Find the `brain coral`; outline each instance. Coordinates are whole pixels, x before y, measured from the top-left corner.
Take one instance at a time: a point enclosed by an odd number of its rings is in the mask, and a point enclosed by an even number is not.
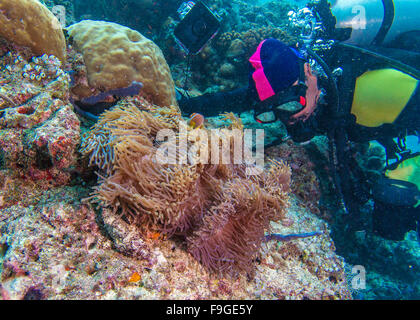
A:
[[[60,25],[56,17],[42,4],[37,0],[0,0],[0,35],[9,41],[21,46],[29,47],[35,55],[50,54],[54,55],[64,63],[66,54],[66,44],[64,35]]]
[[[134,81],[142,82],[144,86],[142,91],[151,102],[162,107],[173,105],[177,105],[175,96],[174,83],[167,62],[158,46],[138,32],[114,23],[99,21],[84,20],[68,27],[69,34],[73,40],[74,48],[83,55],[87,69],[89,85],[100,90],[108,90],[126,87]]]

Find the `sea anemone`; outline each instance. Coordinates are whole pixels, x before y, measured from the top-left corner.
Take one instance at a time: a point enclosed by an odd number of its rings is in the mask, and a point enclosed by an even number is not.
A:
[[[254,261],[257,257],[264,235],[264,231],[270,229],[270,221],[278,221],[284,218],[288,197],[290,178],[290,169],[283,162],[273,162],[271,168],[267,173],[252,179],[234,179],[226,183],[214,204],[208,211],[203,220],[202,226],[188,240],[188,249],[194,257],[210,270],[220,274],[227,274],[234,275],[241,271],[252,274],[254,267]]]
[[[162,163],[155,157],[161,144],[157,138],[160,129],[174,129],[177,146],[184,133],[180,130],[181,126],[195,134],[198,130],[187,126],[183,120],[177,108],[159,108],[140,98],[128,98],[100,116],[99,121],[85,137],[81,151],[90,158],[90,165],[96,164],[101,169],[99,185],[95,188],[91,198],[102,205],[110,208],[127,222],[138,226],[140,232],[146,233],[152,231],[160,232],[168,237],[175,235],[183,236],[192,255],[211,271],[224,274],[236,274],[243,271],[250,272],[264,236],[264,231],[269,228],[269,222],[282,219],[288,204],[288,195],[290,180],[290,168],[282,162],[272,162],[270,170],[250,177],[245,164],[233,164],[233,157],[235,138],[220,134],[216,145],[222,147],[224,142],[230,144],[230,162],[213,164],[197,161],[196,157],[206,153],[211,160],[212,149],[208,140],[212,135],[208,134],[193,142],[199,151],[195,156],[180,148],[176,149],[174,163]],[[243,123],[232,114],[225,114],[225,119],[230,122],[228,129],[239,131],[243,129]],[[207,129],[201,129],[204,134]]]

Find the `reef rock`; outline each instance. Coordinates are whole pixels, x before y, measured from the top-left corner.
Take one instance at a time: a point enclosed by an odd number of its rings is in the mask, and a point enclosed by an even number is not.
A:
[[[293,203],[288,216],[295,221],[292,225],[272,224],[273,231],[285,234],[319,230],[325,230],[322,235],[312,238],[298,239],[287,242],[270,241],[262,247],[256,273],[253,279],[242,276],[238,278],[220,277],[210,273],[187,252],[180,241],[166,240],[152,233],[146,237],[141,236],[136,227],[126,223],[107,208],[99,216],[90,205],[81,203],[81,199],[87,195],[88,190],[81,187],[61,187],[45,191],[18,179],[11,179],[8,171],[0,171],[0,196],[3,200],[0,213],[0,299],[96,299],[100,300],[121,299],[293,299],[350,299],[343,260],[334,253],[334,245],[323,222]]]
[[[54,56],[45,54],[40,57],[33,57],[29,63],[25,58],[25,54],[10,49],[11,45],[0,38],[0,145],[5,166],[16,170],[18,174],[34,180],[42,179],[47,183],[52,182],[56,185],[66,183],[71,175],[65,171],[75,163],[75,155],[76,147],[80,141],[80,123],[68,99],[70,77],[61,68],[61,62]]]

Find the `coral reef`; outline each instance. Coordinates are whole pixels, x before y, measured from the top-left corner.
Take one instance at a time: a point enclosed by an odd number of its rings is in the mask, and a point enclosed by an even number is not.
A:
[[[158,47],[135,31],[112,23],[85,21],[69,27],[71,45],[66,50],[67,61],[61,62],[51,53],[36,53],[34,47],[0,39],[0,139],[2,165],[0,172],[0,299],[351,299],[347,286],[344,260],[335,254],[335,247],[325,223],[310,213],[292,193],[291,173],[298,182],[301,177],[292,172],[297,160],[289,156],[276,154],[260,175],[248,175],[246,166],[234,163],[210,164],[199,161],[203,155],[212,156],[207,139],[210,126],[240,131],[251,126],[252,115],[247,112],[243,122],[230,113],[215,119],[202,119],[199,126],[189,126],[183,119],[177,106],[169,69]],[[285,12],[278,13],[279,3],[272,3],[252,13],[256,6],[244,6],[244,0],[222,1],[209,1],[213,9],[223,16],[226,24],[219,42],[207,47],[197,59],[214,69],[208,79],[194,78],[194,85],[204,90],[231,89],[239,84],[234,79],[243,68],[238,67],[259,37],[283,35],[279,28]],[[136,1],[140,14],[132,17],[133,3],[125,0],[91,1],[45,0],[46,6],[63,5],[70,20],[79,19],[83,8],[92,8],[101,17],[90,17],[123,23],[153,37],[173,59],[179,53],[167,33],[174,25],[174,19],[164,22],[169,10],[176,11],[177,1]],[[117,93],[113,108],[102,115],[92,129],[81,127],[70,101],[100,102],[111,94]],[[158,161],[157,154],[168,144],[159,138],[161,130],[175,132],[174,138],[177,145],[187,136],[195,138],[186,142],[187,150],[176,150],[175,163]],[[283,235],[307,234],[315,236],[277,241],[265,236],[267,231]],[[219,132],[216,138],[219,146],[227,142],[233,151],[234,140]],[[272,136],[284,136],[284,129],[277,124],[266,127]],[[77,151],[81,132],[85,132],[80,150],[84,157],[79,160]],[[142,82],[144,87],[138,96],[124,97],[126,92],[137,94],[140,87],[136,81]],[[304,163],[301,174],[310,172]],[[285,161],[291,159],[292,173]],[[93,170],[97,170],[99,181],[94,178]],[[100,204],[95,210],[89,202]],[[87,9],[84,13],[86,17],[93,12]]]
[[[352,149],[355,154],[355,158],[360,166],[367,176],[368,179],[373,182],[377,181],[381,176],[382,172],[385,167],[386,163],[386,153],[384,148],[376,142],[372,142],[363,144],[361,143],[351,145]]]
[[[346,257],[346,263],[361,265],[367,270],[366,277],[366,290],[356,290],[353,294],[355,298],[360,299],[372,300],[407,299],[419,299],[420,295],[420,283],[419,279],[420,265],[420,247],[415,230],[408,232],[403,241],[394,241],[384,239],[374,234],[370,228],[354,232],[343,232],[345,225],[335,222],[332,226],[336,234],[334,237],[337,248],[337,252]]]
[[[300,203],[316,215],[320,215],[319,202],[321,196],[321,192],[317,176],[314,171],[315,164],[311,160],[307,152],[304,148],[294,144],[292,140],[289,140],[284,143],[274,146],[266,150],[266,154],[269,158],[280,159],[284,159],[290,165],[292,172],[292,179],[291,190],[301,202]]]
[[[13,45],[7,43],[4,39],[0,39],[0,85],[0,111],[1,115],[0,124],[0,146],[2,150],[6,167],[13,168],[29,179],[44,179],[47,187],[50,183],[58,185],[68,182],[70,176],[67,170],[76,162],[76,149],[80,141],[80,134],[79,121],[68,101],[69,93],[69,76],[62,70],[60,61],[54,56],[45,54],[40,57],[34,57],[29,61],[25,60],[26,51],[16,51]]]
[[[245,179],[241,166],[177,165],[158,165],[151,155],[164,144],[156,139],[159,129],[178,130],[183,123],[176,105],[160,108],[139,97],[121,99],[106,94],[132,88],[132,78],[119,87],[91,84],[90,56],[74,43],[65,49],[63,33],[57,26],[64,22],[66,26],[85,19],[110,21],[134,29],[126,33],[118,26],[117,41],[123,41],[136,30],[158,45],[170,66],[176,86],[184,86],[186,74],[190,78],[186,88],[192,94],[235,89],[248,83],[247,59],[261,40],[272,36],[294,46],[295,30],[287,25],[287,13],[292,6],[305,4],[299,1],[206,0],[206,4],[223,19],[220,32],[188,66],[186,56],[173,39],[173,31],[179,20],[176,10],[182,1],[104,0],[91,1],[77,0],[0,0],[0,6],[0,236],[0,299],[349,299],[351,294],[358,299],[416,299],[420,298],[418,237],[414,231],[407,233],[403,242],[385,240],[373,234],[371,223],[372,202],[368,202],[360,211],[363,227],[354,231],[354,219],[340,210],[329,167],[327,137],[317,137],[304,146],[288,142],[266,149],[267,160],[287,161],[291,171],[291,182],[288,188],[290,173],[284,165],[274,163],[271,170],[282,170],[276,178],[285,178],[275,196],[269,187],[271,174]],[[385,154],[380,146],[373,144],[350,144],[354,158],[372,183],[381,175]],[[109,105],[119,104],[90,131],[88,120],[76,117],[69,101],[101,102],[104,98]],[[266,144],[284,138],[287,133],[280,123],[261,125],[255,122],[251,112],[243,112],[240,122],[231,115],[235,128],[264,128]],[[345,256],[346,262],[366,267],[366,290],[351,290],[351,266],[337,255]],[[219,128],[226,126],[226,116],[200,119],[200,125],[185,128],[188,134],[198,127]],[[156,104],[162,89],[153,84],[145,97]],[[138,64],[127,64],[131,72],[142,74],[141,83],[152,76],[152,72],[134,71]],[[79,159],[77,151],[81,132],[85,133],[81,152],[90,156]],[[165,99],[173,102],[173,92],[165,89]],[[94,209],[87,199],[98,201],[101,207]],[[62,14],[57,5],[65,7],[65,22]],[[163,82],[172,82],[164,71]],[[263,231],[270,231],[279,236],[269,236]],[[306,239],[294,235],[313,235]],[[101,176],[98,184],[94,170]],[[258,214],[265,207],[266,215]],[[127,57],[128,49],[120,54]]]
[[[288,18],[287,13],[293,8],[293,4],[288,1],[265,1],[262,3],[239,0],[227,1],[229,0],[215,0],[211,2],[211,8],[222,17],[224,25],[223,31],[230,30],[235,30],[239,32],[245,31],[253,28],[266,27],[270,26],[279,27],[285,26],[285,22]]]
[[[286,243],[271,241],[263,245],[254,279],[250,280],[242,275],[236,280],[209,274],[176,240],[164,240],[152,234],[143,237],[135,226],[123,222],[109,209],[104,209],[99,215],[90,206],[81,202],[81,198],[86,197],[90,189],[79,186],[44,190],[38,186],[11,177],[10,172],[2,170],[0,174],[0,195],[2,202],[0,213],[0,300],[30,298],[51,299],[184,299],[347,299],[351,298],[346,285],[343,260],[335,255],[333,244],[326,229],[321,237],[294,240]],[[292,203],[288,216],[296,222],[291,226],[272,224],[273,231],[283,233],[296,233],[314,230],[325,230],[325,224]]]
[[[68,31],[75,49],[82,54],[87,70],[88,83],[90,87],[84,91],[92,93],[93,89],[104,91],[128,87],[134,81],[144,83],[142,92],[152,102],[163,107],[177,104],[175,96],[174,85],[169,68],[161,51],[152,41],[144,37],[138,32],[117,24],[108,22],[86,20],[67,27]]]
[[[242,32],[232,31],[222,33],[218,38],[215,44],[217,46],[222,50],[228,50],[228,56],[233,57],[238,56],[244,53],[248,56],[250,56],[261,41],[268,38],[274,38],[282,41],[291,46],[295,45],[297,42],[297,38],[290,36],[282,27],[263,27],[253,28]]]
[[[205,3],[221,18],[221,28],[220,33],[201,54],[192,61],[193,79],[190,87],[205,91],[214,88],[218,90],[230,90],[246,84],[247,80],[247,58],[256,47],[261,40],[271,37],[278,38],[292,45],[296,42],[294,38],[286,34],[288,19],[287,13],[292,7],[291,3],[280,1],[270,1],[261,5],[241,0],[230,1],[210,0]],[[76,21],[87,19],[110,21],[124,25],[139,32],[155,42],[161,49],[170,65],[178,86],[183,86],[185,74],[185,55],[175,41],[173,35],[173,31],[179,19],[176,11],[182,2],[174,0],[166,1],[131,1],[121,0],[88,2],[78,0],[73,2]],[[231,64],[230,68],[236,76],[236,81],[232,80],[231,72],[227,74],[219,71],[221,65]],[[131,12],[138,12],[134,17]],[[55,1],[59,5],[63,1]],[[182,69],[179,73],[176,69]],[[241,40],[242,44],[236,40]]]
[[[57,57],[61,62],[65,63],[66,44],[63,32],[60,24],[56,17],[49,11],[47,7],[43,5],[37,0],[22,0],[18,1],[12,0],[3,0],[0,4],[0,25],[1,23],[0,35],[8,41],[20,46],[29,47],[35,55],[40,56],[44,54],[53,55]]]

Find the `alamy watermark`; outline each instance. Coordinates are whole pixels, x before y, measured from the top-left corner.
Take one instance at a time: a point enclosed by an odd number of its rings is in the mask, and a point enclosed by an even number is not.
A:
[[[55,17],[52,21],[52,27],[55,29],[61,29],[66,27],[66,10],[64,6],[60,5],[56,5],[51,8],[51,12],[53,13]]]
[[[364,6],[360,5],[355,5],[357,6],[352,7],[352,14],[356,14],[355,15],[352,20],[351,23],[353,30],[365,30],[367,26],[367,20],[366,9]]]
[[[161,164],[216,164],[214,165],[225,164],[246,165],[246,175],[257,175],[262,173],[264,169],[264,129],[258,129],[255,130],[249,129],[242,130],[238,129],[216,129],[208,130],[200,129],[188,130],[186,123],[181,123],[178,132],[168,129],[161,130],[157,133],[156,140],[160,145],[156,153],[156,161]]]
[[[365,290],[366,288],[366,270],[364,266],[358,265],[354,265],[351,272],[352,276],[351,283],[351,288],[355,290]]]

